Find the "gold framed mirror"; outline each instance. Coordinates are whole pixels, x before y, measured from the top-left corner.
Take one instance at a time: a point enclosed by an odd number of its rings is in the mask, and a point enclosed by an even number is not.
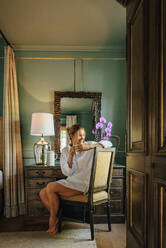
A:
[[[60,156],[60,151],[61,143],[60,145],[61,140],[60,137],[61,129],[63,129],[61,126],[62,100],[62,99],[66,98],[67,99],[72,99],[74,103],[75,101],[75,99],[86,99],[90,100],[91,99],[92,104],[91,108],[92,116],[92,128],[94,128],[97,122],[98,122],[101,115],[101,101],[102,93],[100,92],[85,92],[79,91],[81,92],[62,91],[55,91],[54,94],[54,114],[55,134],[55,151],[58,155],[59,158]],[[94,140],[99,141],[101,137],[101,134],[99,129],[98,131],[93,137]]]

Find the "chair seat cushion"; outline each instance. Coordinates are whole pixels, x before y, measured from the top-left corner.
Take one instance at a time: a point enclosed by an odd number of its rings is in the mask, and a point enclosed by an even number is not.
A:
[[[61,199],[64,200],[70,201],[83,202],[88,202],[88,194],[78,194],[80,195],[76,195],[71,197],[61,196]],[[93,202],[94,202],[107,199],[108,197],[108,193],[105,191],[99,191],[101,192],[97,192],[93,194]]]

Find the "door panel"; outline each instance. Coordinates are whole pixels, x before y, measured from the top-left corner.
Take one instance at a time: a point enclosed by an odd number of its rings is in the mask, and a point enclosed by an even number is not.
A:
[[[156,179],[154,178],[159,178],[165,180],[166,178],[166,161],[165,157],[155,157],[154,155],[153,160],[153,178]]]
[[[127,170],[132,169],[142,172],[144,172],[145,168],[145,156],[138,154],[129,154],[128,152],[127,156],[127,160],[126,162],[127,166]]]
[[[166,181],[163,181],[159,179],[155,179],[153,183],[154,193],[154,200],[155,198],[154,205],[154,214],[153,212],[155,223],[155,233],[154,237],[155,237],[154,243],[154,247],[165,248],[166,246],[166,234],[165,236],[166,230],[166,215],[165,211],[166,207]]]
[[[166,0],[152,0],[148,1],[144,0],[133,0],[128,2],[127,9],[127,82],[128,90],[127,141],[127,238],[127,248],[139,247],[154,248],[166,248],[166,178],[166,71]]]
[[[146,30],[147,20],[147,16],[145,15],[146,7],[144,0],[130,1],[127,7],[127,36],[128,58],[127,62],[128,70],[128,78],[127,82],[128,90],[128,121],[127,125],[128,129],[127,148],[127,205],[127,248],[140,247],[147,247],[147,186],[148,182],[147,180],[148,176],[147,172],[149,167],[149,163],[146,169],[146,163],[150,159],[146,157],[148,152],[147,147],[147,111],[148,107],[147,86],[147,49],[146,45],[147,35]]]
[[[130,248],[140,248],[140,246],[138,242],[137,244],[135,238],[132,233],[131,235],[131,232],[128,232],[127,235],[127,248],[129,247]]]
[[[144,50],[145,52],[144,42],[145,38],[144,31],[144,1],[140,1],[140,2],[136,9],[135,8],[131,19],[127,20],[128,30],[128,52],[129,54],[128,65],[128,118],[129,122],[128,127],[129,131],[128,142],[128,152],[140,152],[144,153],[146,146],[146,111],[145,96],[146,92],[145,83],[145,68],[144,64],[146,60]]]
[[[143,173],[132,170],[129,170],[128,173],[129,194],[129,209],[128,216],[129,214],[128,228],[138,242],[141,246],[141,247],[145,247],[146,241],[146,191],[147,179],[145,174]]]
[[[156,137],[158,141],[157,143],[158,147],[157,148],[157,152],[161,152],[166,154],[166,75],[165,71],[166,61],[166,48],[165,43],[166,45],[166,34],[165,30],[166,26],[166,20],[165,16],[166,12],[166,2],[165,0],[161,0],[157,7],[158,7],[160,13],[159,16],[160,27],[159,28],[160,32],[159,33],[160,40],[159,49],[159,54],[161,54],[161,56],[159,56],[159,77],[158,90],[157,88],[159,98],[158,99],[158,118],[155,120],[158,122],[156,126],[158,126],[158,129],[156,133]]]
[[[153,95],[154,102],[153,105],[153,118],[152,140],[154,145],[152,151],[152,165],[153,163],[152,172],[152,181],[153,183],[152,188],[154,197],[153,198],[153,207],[152,222],[154,226],[152,242],[152,248],[158,247],[161,248],[166,248],[166,215],[165,211],[166,207],[166,75],[165,71],[166,63],[166,17],[166,0],[162,0],[160,1],[154,1],[154,8],[153,17],[155,20],[155,24],[152,30],[154,35],[153,38],[156,44],[154,53],[151,55],[156,59],[158,66],[156,70],[152,74],[153,78],[157,79],[152,81],[154,90]]]

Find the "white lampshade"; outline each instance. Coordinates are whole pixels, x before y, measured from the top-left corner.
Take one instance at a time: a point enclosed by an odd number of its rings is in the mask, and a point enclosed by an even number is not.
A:
[[[31,135],[38,136],[53,136],[55,133],[54,129],[54,125],[53,114],[47,113],[32,113],[31,130]]]

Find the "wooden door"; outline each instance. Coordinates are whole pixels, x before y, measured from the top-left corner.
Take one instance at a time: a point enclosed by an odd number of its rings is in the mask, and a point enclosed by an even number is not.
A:
[[[165,74],[166,63],[166,0],[135,0],[127,2],[127,63],[128,68],[127,73],[128,100],[127,133],[127,227],[127,248],[136,248],[140,247],[155,248],[166,248],[166,215],[165,211],[166,207],[166,72]]]
[[[148,102],[149,97],[148,86],[148,35],[147,31],[148,19],[146,1],[144,0],[129,1],[127,8],[127,77],[128,97],[127,136],[127,159],[126,157],[127,165],[127,219],[127,248],[147,247],[148,233],[148,210],[149,206],[148,195],[148,183],[150,179],[150,159],[148,141],[148,119],[149,115]]]
[[[152,118],[152,175],[151,192],[153,192],[152,199],[152,218],[150,224],[152,230],[151,231],[150,247],[155,248],[166,248],[166,192],[166,72],[166,30],[166,0],[161,0],[159,1],[153,0],[150,5],[150,21],[151,25],[150,32],[150,37],[152,42],[150,50],[151,50],[150,67],[149,80],[152,84],[151,92]]]

